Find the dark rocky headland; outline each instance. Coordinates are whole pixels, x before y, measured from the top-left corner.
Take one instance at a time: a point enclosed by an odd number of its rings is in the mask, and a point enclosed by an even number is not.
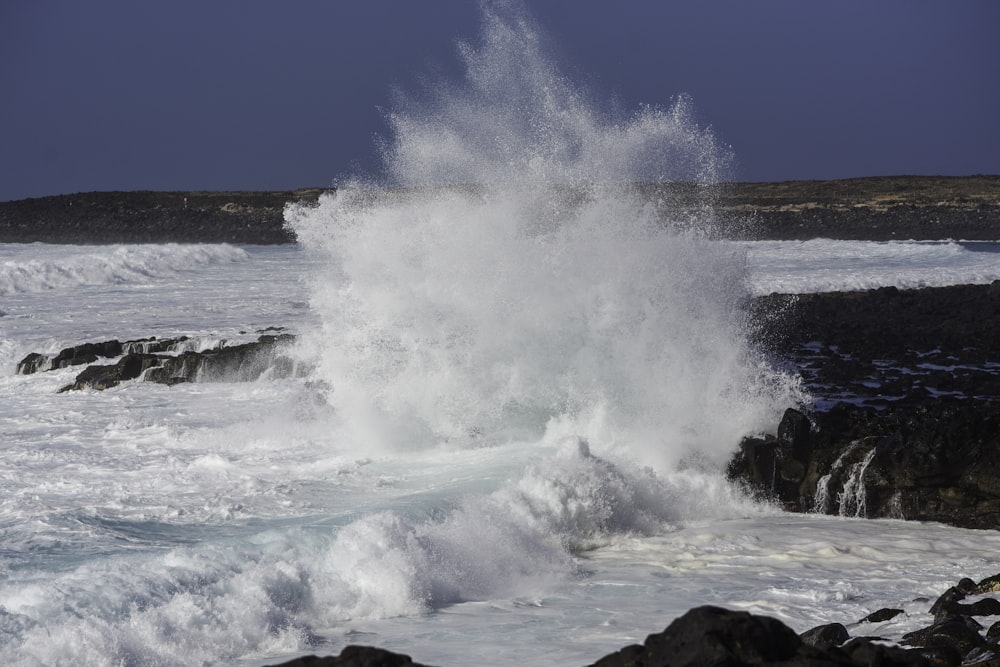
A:
[[[709,202],[725,235],[744,238],[799,239],[819,237],[868,240],[951,238],[973,240],[997,240],[1000,227],[1000,176],[935,177],[910,176],[770,183],[725,183],[717,185],[661,184],[641,186],[643,193],[672,217],[684,219],[686,211],[699,211]],[[82,193],[0,202],[0,243],[36,242],[89,244],[114,243],[208,242],[267,244],[294,242],[294,237],[283,225],[282,209],[289,202],[314,202],[324,190],[318,188],[270,192],[161,192],[151,191]]]

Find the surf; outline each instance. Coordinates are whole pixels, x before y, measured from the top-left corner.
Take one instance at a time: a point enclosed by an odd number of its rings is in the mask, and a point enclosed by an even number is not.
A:
[[[432,81],[421,92],[398,95],[397,107],[386,116],[391,133],[379,143],[385,168],[381,181],[347,181],[313,207],[290,206],[286,221],[308,251],[325,257],[327,267],[312,278],[312,304],[323,323],[308,344],[327,383],[347,440],[382,452],[439,446],[473,447],[556,434],[584,438],[597,452],[620,454],[665,472],[686,459],[720,464],[743,435],[775,423],[784,407],[804,400],[793,378],[776,371],[754,347],[742,305],[748,297],[746,255],[714,243],[711,187],[729,171],[733,152],[697,121],[692,99],[681,94],[667,107],[646,106],[622,117],[596,106],[590,93],[564,76],[549,53],[547,38],[522,7],[512,3],[486,3],[480,43],[458,45],[465,78],[459,83]],[[643,184],[682,183],[695,199],[675,207],[666,195],[651,198]]]

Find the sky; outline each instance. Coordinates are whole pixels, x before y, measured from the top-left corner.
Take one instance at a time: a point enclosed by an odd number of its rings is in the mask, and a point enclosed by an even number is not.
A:
[[[328,186],[355,174],[380,172],[375,136],[386,136],[394,89],[412,90],[432,72],[457,81],[462,75],[457,42],[477,43],[481,14],[475,0],[147,0],[0,0],[0,200],[99,190],[277,190]],[[528,10],[551,41],[561,70],[600,102],[629,110],[643,105],[668,106],[679,93],[692,96],[697,117],[736,153],[734,180],[768,181],[910,174],[945,175],[1000,174],[1000,3],[995,0],[754,0],[525,0]]]

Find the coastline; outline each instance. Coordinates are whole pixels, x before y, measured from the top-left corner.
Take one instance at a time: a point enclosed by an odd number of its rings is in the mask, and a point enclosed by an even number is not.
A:
[[[793,181],[774,183],[721,183],[716,185],[668,184],[643,184],[638,188],[657,208],[674,213],[711,208],[722,236],[731,238],[798,240],[817,237],[879,241],[912,239],[1000,240],[1000,176],[929,177],[925,176],[893,176],[821,181]],[[295,242],[294,235],[284,227],[283,209],[290,202],[314,202],[326,189],[305,188],[292,191],[177,191],[91,192],[0,202],[0,243],[60,243],[83,244],[135,243],[201,243],[274,244]]]
[[[936,466],[953,442],[942,436],[982,428],[986,437],[976,444],[991,456],[999,450],[1000,390],[994,360],[1000,348],[994,332],[1000,330],[1000,283],[992,285],[800,295],[772,295],[754,300],[750,307],[771,313],[758,335],[774,356],[797,364],[817,390],[831,385],[863,397],[858,403],[837,403],[835,394],[803,422],[794,415],[777,426],[777,436],[751,442],[756,467],[736,477],[757,488],[761,495],[794,511],[814,511],[814,502],[802,504],[803,483],[813,484],[855,440],[869,441],[873,452],[897,453],[913,433],[921,434],[929,465]],[[1,204],[0,242],[99,243],[172,242],[293,243],[279,220],[285,203],[319,196],[320,190],[301,190],[290,193],[94,193]],[[952,238],[994,240],[1000,237],[1000,197],[1000,177],[985,177],[993,195],[975,178],[980,194],[933,200],[944,191],[925,187],[888,201],[861,187],[837,199],[834,192],[848,182],[746,185],[745,189],[717,193],[719,217],[733,220],[730,230],[735,237],[754,232],[754,238],[811,238],[817,236],[879,240],[894,238]],[[644,646],[632,645],[598,660],[598,665],[707,664],[915,664],[995,664],[967,662],[988,641],[995,645],[999,630],[969,632],[973,614],[956,593],[941,603],[927,637],[908,651],[831,631],[822,647],[802,637],[765,617],[704,607],[692,608],[687,630],[652,634]],[[962,524],[972,497],[962,498],[970,469],[999,500],[1000,462],[973,458],[954,469],[955,481],[930,480],[930,488],[941,500],[936,514],[910,514],[902,518]],[[285,665],[412,665],[410,658],[378,649],[351,649],[334,658],[298,658]],[[892,488],[872,478],[866,516],[887,516],[893,509]],[[966,527],[994,529],[1000,526],[1000,500]],[[681,189],[658,186],[653,191],[665,201],[676,201]],[[682,647],[697,645],[702,650],[683,663],[677,657]],[[875,458],[871,477],[891,480]],[[901,179],[882,179],[882,191]],[[1000,648],[983,659],[1000,661]],[[951,646],[951,653],[942,658],[940,645]],[[949,631],[957,638],[950,644],[942,638]],[[751,653],[732,653],[734,643]],[[800,461],[802,452],[821,454]],[[767,652],[781,642],[781,654]],[[748,197],[755,186],[761,198]],[[943,402],[941,391],[955,393]],[[749,640],[767,638],[759,647]]]

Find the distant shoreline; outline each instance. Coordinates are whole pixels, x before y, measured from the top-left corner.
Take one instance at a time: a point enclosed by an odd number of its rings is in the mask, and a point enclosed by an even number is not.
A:
[[[729,238],[794,240],[820,237],[880,241],[898,239],[935,240],[939,239],[1000,240],[1000,176],[929,177],[925,176],[893,176],[820,181],[793,181],[769,183],[725,183],[709,186],[689,184],[644,184],[637,187],[669,219],[671,215],[705,207],[709,201],[722,235]],[[325,190],[313,188],[290,191],[174,191],[91,192],[0,202],[0,243],[57,243],[80,244],[189,242],[252,244],[295,243],[294,235],[284,227],[283,209],[290,202],[314,203]]]

